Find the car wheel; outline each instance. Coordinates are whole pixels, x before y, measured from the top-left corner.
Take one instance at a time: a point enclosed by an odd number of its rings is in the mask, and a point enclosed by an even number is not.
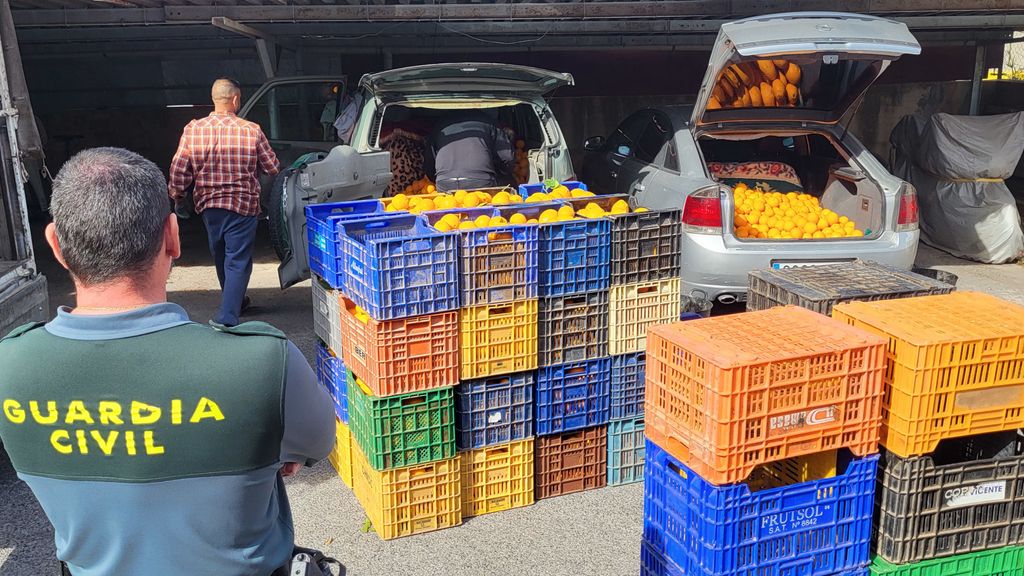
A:
[[[284,261],[292,250],[290,243],[285,201],[287,196],[286,191],[289,184],[290,176],[295,172],[295,168],[287,168],[277,175],[270,189],[270,195],[268,205],[268,220],[271,243],[279,260]]]

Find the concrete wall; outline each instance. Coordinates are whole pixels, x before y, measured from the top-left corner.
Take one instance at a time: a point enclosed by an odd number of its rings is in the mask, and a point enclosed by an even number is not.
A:
[[[883,162],[887,162],[890,148],[889,137],[891,130],[905,115],[919,113],[926,115],[942,112],[953,114],[965,114],[969,111],[970,89],[970,81],[954,81],[950,82],[927,82],[896,84],[879,84],[870,89],[850,125],[850,131],[855,135]]]

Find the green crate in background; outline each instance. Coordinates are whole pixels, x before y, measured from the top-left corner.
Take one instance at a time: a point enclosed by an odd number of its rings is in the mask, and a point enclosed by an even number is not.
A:
[[[965,554],[901,565],[891,564],[876,556],[870,568],[870,576],[1024,576],[1024,546],[1015,546]]]
[[[359,444],[372,467],[378,471],[426,463],[454,457],[456,453],[454,396],[452,387],[381,397],[373,396],[349,369],[347,373],[349,394],[349,419],[353,437]]]

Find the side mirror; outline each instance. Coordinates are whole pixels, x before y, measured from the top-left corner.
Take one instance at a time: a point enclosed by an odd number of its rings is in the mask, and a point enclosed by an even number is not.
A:
[[[584,149],[588,151],[597,151],[603,148],[606,139],[602,136],[594,136],[586,139],[584,145]]]

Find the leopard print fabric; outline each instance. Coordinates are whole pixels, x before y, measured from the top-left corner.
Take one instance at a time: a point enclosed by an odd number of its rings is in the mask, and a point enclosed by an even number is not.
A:
[[[395,129],[381,139],[381,148],[390,152],[390,164],[392,176],[386,195],[390,197],[402,192],[411,184],[426,175],[423,167],[426,150],[426,139],[415,133],[399,129]]]

